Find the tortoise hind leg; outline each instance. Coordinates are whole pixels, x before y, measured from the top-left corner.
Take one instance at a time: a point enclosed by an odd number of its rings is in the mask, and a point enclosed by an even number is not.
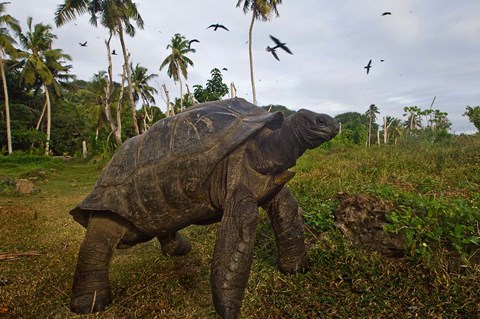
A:
[[[177,232],[173,232],[175,233],[170,233],[164,236],[157,237],[161,245],[162,251],[163,254],[169,256],[182,256],[188,254],[191,250],[191,244],[185,239]]]

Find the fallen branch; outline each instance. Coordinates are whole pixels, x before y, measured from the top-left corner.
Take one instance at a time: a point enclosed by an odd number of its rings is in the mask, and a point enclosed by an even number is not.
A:
[[[21,257],[38,256],[40,256],[40,253],[36,251],[32,251],[30,252],[12,253],[0,253],[0,261],[12,261],[17,259]]]

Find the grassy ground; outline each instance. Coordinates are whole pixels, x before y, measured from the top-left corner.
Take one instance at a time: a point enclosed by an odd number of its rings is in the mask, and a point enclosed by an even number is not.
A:
[[[266,216],[262,214],[258,230],[254,261],[248,287],[243,304],[241,318],[480,318],[480,271],[479,266],[460,260],[461,267],[454,270],[444,266],[442,258],[436,258],[445,247],[443,239],[438,241],[438,246],[431,245],[431,255],[424,251],[401,260],[390,259],[354,248],[344,241],[332,226],[331,210],[338,201],[337,193],[368,194],[404,204],[411,200],[411,206],[417,208],[429,202],[443,200],[445,211],[453,201],[459,201],[469,209],[475,210],[480,189],[480,141],[474,140],[442,147],[424,145],[374,148],[316,150],[305,155],[297,165],[297,176],[289,183],[308,215],[308,224],[315,235],[307,234],[311,270],[305,275],[283,276],[276,269],[273,237]],[[209,275],[215,235],[215,225],[204,227],[189,227],[182,233],[192,241],[193,251],[185,257],[169,258],[162,256],[157,242],[153,241],[115,253],[111,269],[114,303],[103,313],[87,316],[74,315],[68,308],[70,289],[78,250],[85,230],[73,221],[67,213],[91,190],[100,170],[99,165],[74,161],[64,164],[48,165],[48,171],[37,176],[32,168],[29,174],[41,191],[30,195],[16,195],[6,183],[0,197],[0,253],[39,252],[38,256],[21,257],[15,260],[0,261],[0,318],[215,318],[210,294]],[[0,164],[0,173],[5,181],[21,174],[22,166]]]

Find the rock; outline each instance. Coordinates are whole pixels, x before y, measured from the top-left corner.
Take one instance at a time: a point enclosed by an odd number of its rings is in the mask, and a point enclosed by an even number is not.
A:
[[[23,194],[29,194],[35,192],[39,192],[40,190],[34,186],[34,185],[30,180],[26,179],[17,179],[16,182],[16,192]]]
[[[400,257],[404,256],[407,245],[405,236],[402,234],[388,233],[383,230],[384,226],[390,223],[387,217],[390,208],[388,203],[374,198],[367,195],[359,195],[357,196],[345,196],[337,207],[334,212],[335,224],[344,236],[356,246],[369,250],[376,251],[383,255],[390,257]]]

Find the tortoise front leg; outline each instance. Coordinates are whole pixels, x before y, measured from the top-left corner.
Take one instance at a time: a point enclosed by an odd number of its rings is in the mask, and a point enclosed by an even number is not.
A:
[[[223,319],[233,319],[238,317],[240,311],[241,305],[248,279],[253,256],[253,249],[255,238],[255,233],[258,220],[258,209],[257,204],[253,195],[245,186],[241,185],[233,190],[227,200],[224,208],[223,217],[218,227],[216,243],[213,258],[211,274],[211,279],[213,302],[216,311]]]
[[[262,207],[268,212],[275,235],[277,248],[279,270],[284,273],[306,272],[308,263],[304,239],[304,230],[302,218],[299,213],[298,204],[291,192],[287,187],[283,187],[282,189],[270,202]]]
[[[191,251],[191,244],[185,239],[177,232],[173,232],[175,233],[170,233],[163,236],[156,237],[160,243],[163,254],[169,256],[181,256],[185,255]]]
[[[97,213],[90,218],[84,240],[80,248],[73,284],[71,297],[70,308],[73,312],[86,314],[104,310],[107,305],[111,303],[111,294],[108,271],[110,262],[115,248],[128,229],[126,225],[112,214],[102,213]]]

